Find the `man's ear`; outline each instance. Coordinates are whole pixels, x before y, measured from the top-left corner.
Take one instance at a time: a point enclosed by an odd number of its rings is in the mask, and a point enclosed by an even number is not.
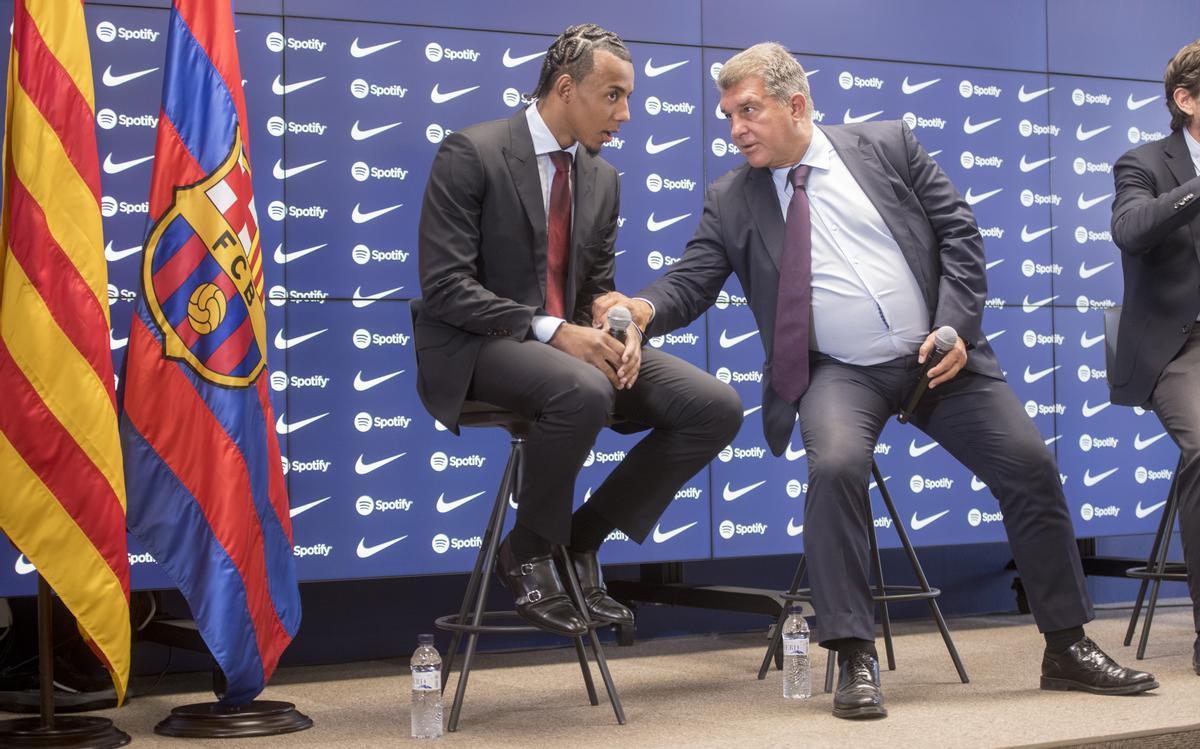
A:
[[[567,73],[562,73],[555,81],[552,88],[564,102],[569,102],[574,95],[576,86],[572,77]]]
[[[789,101],[790,108],[793,119],[801,120],[807,118],[807,112],[809,104],[806,98],[803,94],[797,92],[792,94]]]

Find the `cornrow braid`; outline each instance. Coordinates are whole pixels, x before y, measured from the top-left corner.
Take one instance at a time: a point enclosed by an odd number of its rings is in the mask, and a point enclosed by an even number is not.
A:
[[[568,27],[549,47],[543,62],[536,89],[523,97],[527,102],[541,98],[548,94],[556,80],[565,73],[578,83],[593,69],[595,50],[606,51],[625,61],[631,61],[631,56],[623,41],[614,33],[595,24],[587,23]]]

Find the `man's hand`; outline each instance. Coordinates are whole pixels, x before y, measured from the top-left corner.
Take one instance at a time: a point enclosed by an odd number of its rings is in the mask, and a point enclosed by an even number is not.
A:
[[[954,378],[967,362],[967,354],[965,344],[962,339],[958,338],[953,349],[946,354],[943,360],[929,370],[928,375],[930,381],[928,386],[931,390],[938,385]],[[936,331],[928,336],[919,350],[918,363],[923,364],[934,349]]]
[[[620,389],[625,386],[619,374],[622,364],[622,360],[627,348],[606,332],[578,325],[563,322],[549,341],[550,345],[595,367],[606,376],[615,389]],[[636,368],[633,375],[636,379]]]
[[[618,292],[614,291],[596,297],[593,302],[592,309],[593,327],[600,328],[607,328],[607,314],[612,307],[619,305],[626,307],[630,311],[633,322],[644,332],[650,321],[653,313],[652,307],[644,301],[632,299]]]
[[[637,327],[630,325],[626,330],[626,339],[621,359],[621,365],[618,370],[618,379],[624,388],[631,389],[636,381],[640,370],[642,339]]]

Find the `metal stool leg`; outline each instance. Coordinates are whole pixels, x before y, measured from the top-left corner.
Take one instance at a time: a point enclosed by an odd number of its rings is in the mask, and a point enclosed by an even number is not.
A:
[[[885,586],[880,551],[878,546],[877,537],[873,522],[869,522],[870,551],[875,571],[877,592],[880,597],[879,603],[880,615],[884,636],[886,657],[888,670],[894,671],[896,668],[888,602],[881,597],[885,595]],[[870,508],[868,496],[868,508]]]
[[[592,706],[599,706],[598,696],[596,692],[593,678],[590,671],[587,656],[582,637],[572,638],[580,665],[589,701]]]
[[[1158,556],[1154,569],[1156,576],[1153,580],[1150,597],[1147,607],[1141,635],[1136,656],[1138,660],[1144,659],[1145,652],[1162,581],[1162,575],[1165,570],[1170,537],[1173,530],[1178,508],[1174,493],[1172,493],[1165,514],[1167,515],[1164,535],[1161,541]]]
[[[1167,504],[1162,514],[1145,567],[1147,571],[1151,570],[1159,554],[1160,546],[1165,543],[1169,545],[1170,533],[1168,529],[1168,519],[1176,505],[1176,485],[1173,479],[1168,492]],[[1143,578],[1139,586],[1139,590],[1125,635],[1124,645],[1129,646],[1136,630],[1150,578]],[[1182,456],[1177,464],[1175,476],[1177,481],[1179,467],[1182,463]]]
[[[772,658],[776,659],[778,668],[782,669],[782,664],[778,656],[781,652],[782,634],[782,629],[788,615],[788,607],[791,602],[785,602],[775,623],[767,650],[759,669],[757,679],[763,680],[769,668]],[[788,591],[788,595],[795,595],[799,589],[806,569],[806,555],[801,555],[792,583]]]
[[[834,679],[835,665],[837,658],[837,651],[830,649],[827,653],[826,669],[824,689],[827,694],[833,691],[833,683]]]
[[[624,725],[626,721],[625,713],[610,674],[602,646],[595,628],[589,625],[588,634],[593,652],[617,720],[620,725]],[[568,589],[575,604],[579,610],[584,620],[590,625],[590,619],[578,580],[565,548],[559,547],[559,553],[566,571]]]

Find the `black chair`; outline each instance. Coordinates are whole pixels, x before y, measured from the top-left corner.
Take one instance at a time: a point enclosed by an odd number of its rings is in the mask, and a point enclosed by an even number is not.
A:
[[[936,600],[942,591],[930,586],[908,537],[903,519],[897,511],[877,465],[872,461],[872,474],[888,511],[919,584],[915,586],[889,585],[885,583],[874,524],[870,523],[870,548],[876,580],[873,597],[880,607],[888,670],[896,669],[888,606],[889,601],[927,600],[931,616],[937,625],[962,683],[969,683],[968,677]],[[777,668],[782,668],[782,629],[788,614],[786,605],[781,611],[772,631],[770,641],[758,673],[758,679],[764,679],[772,661],[776,660]],[[812,602],[812,590],[800,588],[806,569],[806,557],[802,555],[790,588],[780,597],[786,602]],[[830,650],[827,655],[825,682],[825,692],[832,691],[837,651]],[[863,500],[870,502],[869,494]]]

